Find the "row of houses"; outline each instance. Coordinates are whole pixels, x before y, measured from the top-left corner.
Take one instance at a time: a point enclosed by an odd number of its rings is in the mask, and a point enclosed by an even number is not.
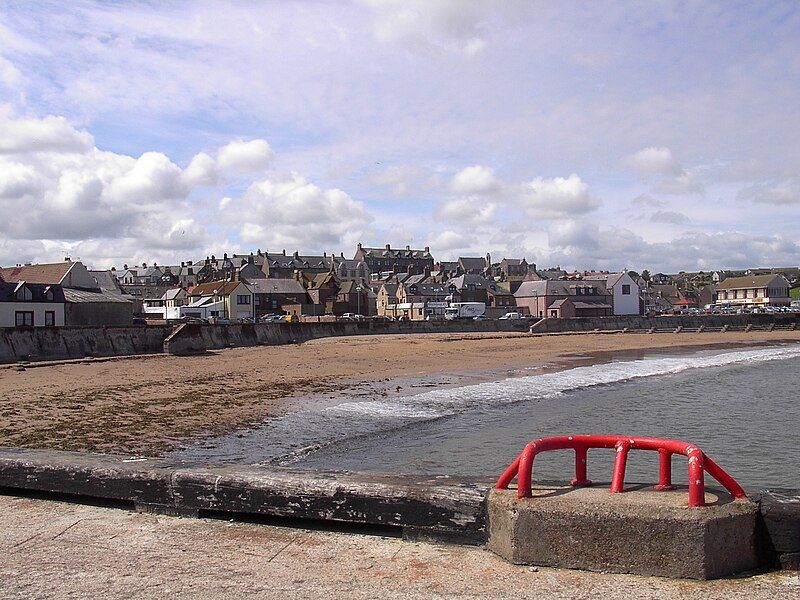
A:
[[[121,294],[103,289],[100,282],[82,263],[66,260],[61,263],[22,265],[0,269],[0,327],[39,326],[65,326],[132,325],[135,304]]]
[[[460,257],[454,261],[436,261],[428,248],[365,247],[359,243],[351,260],[340,254],[303,255],[298,252],[255,252],[184,261],[176,265],[145,264],[101,271],[88,270],[81,262],[67,259],[62,263],[23,265],[0,269],[0,326],[130,325],[135,315],[172,320],[185,317],[241,319],[258,319],[273,312],[301,315],[339,315],[350,313],[412,319],[441,318],[449,302],[483,302],[489,315],[496,316],[512,310],[542,318],[621,315],[671,311],[710,305],[770,306],[790,304],[789,289],[797,283],[798,269],[755,269],[742,275],[728,271],[668,274],[594,271],[568,272],[560,268],[540,269],[524,258],[504,258],[494,263],[490,254],[483,257]]]

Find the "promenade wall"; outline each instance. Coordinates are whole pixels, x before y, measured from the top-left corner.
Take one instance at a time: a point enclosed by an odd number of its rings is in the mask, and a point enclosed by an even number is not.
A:
[[[766,328],[773,324],[777,327],[787,327],[794,323],[800,328],[800,316],[796,313],[780,313],[774,314],[710,315],[683,315],[648,317],[632,315],[626,316],[559,319],[542,319],[531,326],[531,333],[581,332],[599,330],[660,330],[675,329],[680,326],[686,329],[697,329],[702,326],[708,329],[719,329],[727,325],[730,328],[742,329],[748,325],[761,329]]]
[[[31,360],[54,360],[159,353],[163,351],[163,341],[174,328],[167,326],[125,326],[91,327],[62,327],[0,328],[0,363],[4,363]]]

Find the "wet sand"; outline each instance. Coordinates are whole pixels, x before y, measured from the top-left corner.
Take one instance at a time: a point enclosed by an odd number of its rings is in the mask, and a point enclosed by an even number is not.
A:
[[[328,399],[344,396],[366,397],[428,389],[432,387],[505,377],[522,368],[556,369],[662,350],[672,352],[680,348],[715,348],[800,342],[800,331],[715,333],[582,335],[536,337],[516,334],[445,334],[372,336],[320,339],[296,345],[231,349],[190,357],[161,355],[39,366],[19,371],[14,367],[0,369],[0,445],[155,456],[194,439],[220,435],[260,424],[266,418],[286,413],[316,398]]]

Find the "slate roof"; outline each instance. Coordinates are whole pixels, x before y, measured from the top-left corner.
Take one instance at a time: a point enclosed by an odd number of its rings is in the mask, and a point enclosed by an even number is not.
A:
[[[220,295],[224,296],[229,295],[240,285],[241,281],[215,281],[197,285],[192,288],[191,287],[190,296],[205,296]]]
[[[0,302],[30,302],[18,300],[15,294],[22,284],[30,290],[32,297],[32,302],[49,302],[64,303],[64,292],[62,286],[55,284],[39,284],[23,282],[8,282],[0,281]],[[48,291],[52,291],[52,299],[47,299],[45,295]]]
[[[774,280],[778,278],[785,279],[782,275],[772,274],[767,275],[736,277],[727,278],[717,285],[717,290],[726,290],[748,288],[766,288]]]
[[[459,257],[458,262],[464,270],[478,271],[482,271],[486,269],[486,260],[483,258],[463,257]]]
[[[66,302],[71,303],[122,303],[129,304],[128,300],[118,294],[102,291],[90,291],[71,288],[64,288],[63,291]]]
[[[432,255],[429,251],[414,249],[407,250],[404,248],[400,249],[390,248],[388,250],[384,247],[378,248],[362,247],[361,249],[366,257],[385,258],[427,259],[431,259]]]
[[[272,278],[268,279],[261,279],[253,280],[249,285],[253,293],[262,294],[275,294],[290,295],[305,294],[306,290],[300,282],[292,278]]]
[[[122,294],[122,291],[117,279],[113,272],[109,270],[90,270],[89,273],[97,282],[99,288],[103,291],[114,293]]]
[[[474,274],[465,274],[452,279],[448,283],[455,285],[457,289],[461,290],[470,285],[475,287],[475,289],[489,289],[494,282],[492,282],[480,275]]]
[[[596,289],[596,293],[587,295],[610,295],[603,281],[582,282],[578,281],[548,280],[541,280],[539,281],[524,281],[520,286],[515,293],[515,297],[554,296],[573,296],[578,295],[577,288],[592,288]]]

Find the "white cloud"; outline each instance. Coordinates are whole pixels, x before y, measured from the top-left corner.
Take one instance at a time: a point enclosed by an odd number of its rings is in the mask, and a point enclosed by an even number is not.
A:
[[[217,156],[217,164],[221,170],[235,174],[261,174],[269,168],[274,157],[274,153],[267,142],[261,138],[249,141],[234,141],[219,149]]]
[[[650,217],[651,222],[678,225],[686,224],[691,220],[684,214],[676,211],[660,210],[653,213]]]
[[[704,194],[705,187],[696,174],[691,172],[684,172],[672,177],[663,179],[655,185],[655,191],[662,194],[677,195]]]
[[[424,0],[362,0],[362,4],[371,8],[373,13],[373,32],[378,40],[384,42],[407,42],[410,47],[416,50],[429,47],[450,51],[457,51],[469,56],[476,54],[486,47],[485,33],[482,24],[489,10],[487,6],[476,0],[439,0],[435,2]]]
[[[479,165],[474,165],[463,169],[454,176],[450,184],[450,188],[453,192],[466,195],[489,194],[498,190],[499,184],[494,175],[493,170],[487,167]]]
[[[524,185],[520,200],[523,208],[530,216],[545,218],[583,214],[591,211],[600,206],[600,201],[589,194],[588,184],[582,181],[580,177],[572,173],[568,178],[557,177],[550,179],[539,177]]]
[[[622,159],[622,164],[642,174],[671,174],[676,175],[680,173],[682,169],[674,158],[670,149],[665,147],[649,147],[640,150],[632,155],[627,156]]]
[[[1,83],[11,88],[17,87],[22,81],[22,75],[12,62],[0,55],[0,83]]]
[[[10,110],[0,106],[0,154],[19,154],[31,152],[41,152],[52,151],[56,152],[71,151],[79,152],[89,150],[93,144],[93,139],[90,134],[76,130],[63,117],[49,116],[43,119],[27,118],[14,118]]]
[[[343,191],[336,189],[323,189],[294,173],[285,176],[262,180],[251,184],[242,197],[227,204],[225,208],[225,217],[231,225],[239,225],[242,242],[263,247],[274,247],[285,245],[317,250],[334,250],[342,246],[354,245],[362,236],[372,220],[363,203],[355,200]]]
[[[740,191],[737,196],[738,199],[756,203],[767,204],[778,206],[787,206],[800,204],[800,185],[797,181],[789,179],[781,182],[765,183],[756,184],[748,187]]]
[[[428,244],[434,252],[445,254],[460,250],[469,250],[476,242],[475,237],[468,234],[451,230],[444,230],[429,237]]]
[[[635,205],[650,207],[659,207],[664,206],[668,203],[666,201],[661,199],[657,199],[647,194],[641,194],[634,198],[631,202]]]
[[[212,186],[217,184],[219,180],[219,171],[217,163],[211,156],[204,152],[200,152],[194,156],[185,170],[184,169],[183,177],[186,184],[192,187],[201,185],[208,186]]]
[[[498,205],[492,202],[487,202],[483,197],[465,197],[450,200],[442,204],[436,213],[437,218],[448,223],[460,223],[487,224],[492,222],[497,215]]]

